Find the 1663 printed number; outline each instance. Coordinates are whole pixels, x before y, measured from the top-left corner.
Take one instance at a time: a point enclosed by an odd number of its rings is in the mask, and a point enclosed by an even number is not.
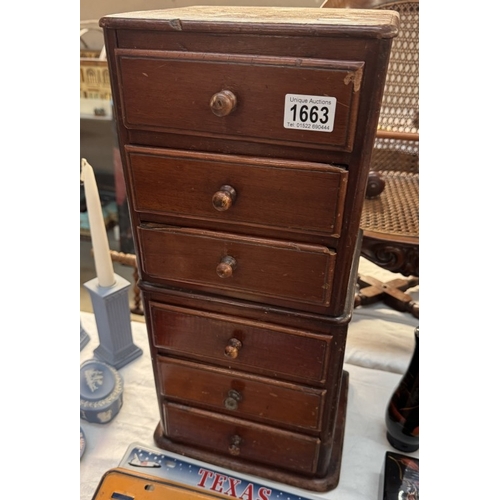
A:
[[[331,132],[333,129],[334,116],[336,103],[336,99],[331,97],[287,94],[285,100],[284,127],[291,129],[306,129],[316,131]]]

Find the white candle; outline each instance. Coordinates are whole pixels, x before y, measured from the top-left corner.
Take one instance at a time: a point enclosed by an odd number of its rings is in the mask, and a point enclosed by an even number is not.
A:
[[[98,283],[101,287],[110,287],[115,283],[115,279],[113,267],[109,249],[109,245],[102,211],[100,199],[93,169],[86,159],[82,159],[81,180],[84,184],[85,195],[88,214],[93,251]]]

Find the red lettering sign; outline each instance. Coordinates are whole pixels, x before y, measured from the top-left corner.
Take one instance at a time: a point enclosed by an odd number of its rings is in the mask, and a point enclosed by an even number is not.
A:
[[[263,487],[258,490],[258,500],[269,500],[270,495],[272,494],[272,490]]]
[[[251,483],[249,483],[247,487],[243,492],[238,498],[241,500],[253,500],[253,484]]]
[[[223,486],[224,482],[228,480],[227,476],[217,473],[216,472],[214,481],[210,489],[214,491],[222,493],[223,491]]]
[[[207,470],[200,468],[198,474],[203,476],[202,477],[197,486],[199,486],[203,488],[205,488],[205,483],[208,477],[213,477],[214,473],[208,470]]]
[[[232,496],[238,499],[238,495],[236,490],[236,486],[241,483],[241,481],[231,477],[229,477],[229,483],[230,481],[229,487],[224,493],[224,494]]]

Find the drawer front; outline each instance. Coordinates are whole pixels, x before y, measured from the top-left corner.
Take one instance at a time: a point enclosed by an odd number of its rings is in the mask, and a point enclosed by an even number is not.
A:
[[[219,368],[214,368],[165,357],[158,357],[157,361],[161,392],[167,399],[230,414],[236,417],[247,418],[287,427],[294,427],[298,430],[316,431],[320,429],[325,395],[325,391],[282,382],[276,382],[271,379],[248,375]]]
[[[252,461],[306,474],[313,474],[317,471],[320,445],[320,439],[253,423],[243,420],[220,415],[179,405],[166,403],[164,407],[164,427],[166,436],[175,441],[190,445],[224,455]]]
[[[273,298],[296,301],[325,306],[329,305],[336,253],[327,248],[317,245],[306,245],[275,240],[240,237],[226,233],[219,233],[192,229],[163,227],[151,228],[139,227],[138,232],[139,246],[142,257],[143,279],[163,283],[180,285],[195,289],[201,289],[224,295],[240,292],[259,301],[265,296],[268,302],[272,302]]]
[[[339,236],[342,218],[348,171],[330,165],[300,162],[271,160],[193,153],[171,150],[159,150],[127,147],[127,159],[131,180],[133,207],[138,212],[199,219],[211,221],[214,229],[223,228],[226,223],[270,228],[274,230],[295,230],[329,236]]]
[[[363,63],[314,59],[216,54],[189,52],[137,51],[118,49],[119,88],[124,117],[124,125],[130,129],[147,129],[186,134],[294,145],[310,148],[351,151],[356,121]],[[287,128],[291,113],[295,113],[295,128]],[[289,111],[285,121],[285,106],[291,108],[296,104],[295,111]],[[322,123],[330,124],[331,131],[321,130]],[[224,113],[229,110],[229,115],[219,116],[213,112]]]
[[[149,302],[149,310],[152,326],[152,337],[155,347],[169,354],[192,357],[213,364],[299,382],[322,384],[325,380],[328,354],[332,336],[314,334],[270,324],[252,321],[237,317],[211,313],[173,306],[156,302]]]

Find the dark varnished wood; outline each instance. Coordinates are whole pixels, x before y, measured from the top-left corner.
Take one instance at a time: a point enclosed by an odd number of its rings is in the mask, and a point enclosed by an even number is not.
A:
[[[290,300],[298,308],[307,308],[308,304],[325,307],[329,305],[331,288],[335,270],[336,253],[326,247],[276,240],[264,239],[186,228],[155,226],[139,227],[137,241],[139,250],[144,256],[142,263],[142,274],[145,279],[152,282],[183,286],[191,289],[244,298],[255,301],[282,304]]]
[[[324,387],[332,335],[320,335],[300,329],[238,316],[208,312],[149,301],[150,312],[153,328],[153,343],[161,354],[179,357],[192,357],[209,364],[272,377]],[[227,355],[228,351],[234,354]]]
[[[414,317],[419,318],[419,304],[405,291],[411,288],[417,286],[420,278],[412,276],[408,278],[396,278],[387,282],[383,282],[372,277],[360,275],[358,279],[359,291],[356,295],[355,300],[355,306],[372,304],[380,300],[397,310],[404,312],[410,312]]]
[[[236,454],[230,453],[230,447],[234,442],[233,437],[239,435],[235,433],[229,436],[228,453],[217,453],[210,447],[194,447],[166,437],[160,421],[154,433],[155,441],[162,447],[183,455],[188,454],[194,458],[216,464],[223,467],[249,474],[256,475],[301,488],[307,486],[309,490],[321,492],[331,490],[337,486],[340,476],[347,403],[347,393],[349,374],[343,371],[341,395],[338,401],[338,410],[331,441],[320,449],[319,457],[321,462],[328,468],[316,476],[304,478],[303,471],[289,471],[281,460],[268,467],[257,462],[238,459],[240,453]],[[288,449],[290,453],[303,458],[304,454],[303,446],[290,446]],[[310,457],[310,448],[305,450],[307,460],[311,461],[310,465],[315,466],[315,457]],[[226,433],[223,438],[227,444],[228,437]]]
[[[161,447],[237,470],[261,476],[318,491],[323,491],[335,487],[339,479],[347,397],[347,373],[342,377],[343,358],[348,324],[353,304],[346,306],[345,314],[339,317],[325,316],[220,298],[216,296],[207,296],[142,284],[144,302],[151,310],[145,316],[149,332],[156,332],[154,339],[150,336],[151,351],[154,359],[166,355],[180,359],[189,358],[251,373],[269,374],[274,379],[297,380],[318,373],[314,359],[307,361],[308,355],[315,353],[321,366],[322,350],[318,341],[328,343],[322,368],[325,378],[318,383],[311,380],[306,384],[326,388],[323,419],[324,424],[319,435],[321,441],[317,477],[305,478],[297,472],[292,474],[281,469],[279,464],[269,469],[259,463],[242,461],[230,462],[224,455],[215,455],[209,450],[180,443],[161,434],[163,426],[159,424],[155,437],[157,444]],[[243,357],[243,347],[239,359],[229,362],[221,362],[220,351],[224,341],[217,350],[207,339],[207,331],[217,338],[236,335],[249,347],[253,345],[249,356]],[[354,286],[357,275],[357,259],[352,265],[350,297],[354,298]],[[185,323],[184,314],[199,316],[190,326]],[[153,369],[159,388],[161,378],[155,362]],[[161,396],[158,401],[160,414],[164,414],[164,400]],[[314,343],[304,344],[299,335],[304,339],[312,339]],[[292,453],[305,453],[299,448],[291,448]],[[204,319],[215,320],[215,324],[205,323]],[[166,318],[161,316],[165,311],[170,315]],[[181,317],[175,317],[175,312],[180,312]],[[196,349],[192,344],[195,339],[197,343]],[[258,328],[269,330],[267,334]]]
[[[385,180],[382,175],[378,172],[374,171],[370,171],[367,185],[366,194],[367,198],[372,198],[377,196],[384,190],[385,184]]]
[[[316,437],[284,430],[221,414],[172,403],[165,403],[163,408],[166,424],[169,430],[167,436],[174,441],[219,453],[228,457],[234,455],[231,451],[234,436],[240,437],[238,458],[272,466],[278,464],[282,468],[311,476],[317,471],[321,441]],[[285,456],[283,450],[290,451]]]
[[[321,30],[311,22],[301,29],[300,23],[286,24],[283,38],[275,36],[284,26],[273,25],[273,35],[264,36],[267,31],[263,30],[260,37],[250,36],[262,23],[244,25],[249,27],[241,42],[231,22],[219,24],[213,33],[207,27],[197,34],[199,41],[207,41],[206,50],[224,53],[223,47],[237,42],[239,53],[254,53],[256,46],[271,48],[263,49],[263,53],[286,57],[293,56],[334,59],[343,61],[364,60],[363,83],[360,90],[360,103],[357,118],[364,124],[355,131],[353,153],[349,155],[307,148],[307,142],[301,143],[301,149],[260,143],[245,137],[238,140],[196,136],[188,137],[183,134],[169,134],[155,130],[148,131],[120,129],[123,144],[134,143],[229,153],[262,155],[288,158],[307,157],[316,161],[327,161],[334,158],[347,165],[354,179],[349,185],[348,205],[343,217],[343,231],[338,259],[340,266],[334,285],[331,314],[340,314],[343,309],[348,281],[348,272],[354,249],[368,171],[371,150],[369,146],[373,143],[392,37],[397,29],[397,13],[368,13],[370,23],[366,24],[367,17],[357,10],[346,16],[344,12],[324,13],[316,11],[313,15],[329,17],[330,26],[321,25]],[[144,35],[164,31],[165,21],[158,20],[158,12],[154,18],[144,21],[133,19],[128,15],[123,20],[120,14],[102,21],[109,27],[114,24],[124,30],[109,30],[106,36],[109,55],[119,48],[116,36],[124,35],[126,25],[130,29],[128,41],[135,40],[134,48],[150,42]],[[183,51],[190,52],[189,40],[195,32],[190,30],[173,30]],[[111,73],[120,74],[119,69],[115,60],[110,58]],[[118,116],[123,116],[122,104],[117,97],[115,105]],[[115,96],[120,93],[120,85],[112,80]],[[318,36],[323,29],[332,36],[322,36],[319,43]],[[225,29],[230,40],[224,40],[219,36]],[[295,36],[289,35],[293,29],[298,29]],[[176,8],[175,15],[182,14]],[[340,16],[339,21],[334,20],[336,15]],[[211,49],[209,42],[216,43]],[[237,32],[242,33],[239,25]]]
[[[308,143],[295,144],[292,148],[283,143],[277,144],[268,143],[264,140],[260,140],[250,137],[243,138],[231,137],[215,139],[209,136],[185,135],[165,132],[156,130],[152,133],[144,130],[128,130],[127,133],[130,144],[137,144],[168,149],[179,149],[210,152],[223,154],[252,156],[262,158],[289,160],[294,161],[301,158],[307,158],[309,162],[314,162],[330,164],[345,168],[350,164],[351,154],[343,151],[332,151],[310,148]]]
[[[359,92],[363,76],[363,62],[248,56],[200,53],[139,51],[118,50],[120,100],[124,103],[125,126],[130,129],[155,130],[202,136],[206,135],[216,138],[232,137],[253,138],[258,141],[313,146],[322,149],[351,150],[354,129],[356,123]],[[283,107],[287,93],[336,97],[338,101],[335,117],[335,127],[332,133],[312,133],[307,130],[293,130],[283,128]],[[231,105],[226,96],[227,112],[219,116],[213,113],[213,94],[220,95],[220,87],[229,87],[224,91],[233,94],[235,102]]]
[[[161,382],[161,392],[167,401],[173,401],[226,414],[234,417],[243,418],[278,427],[316,434],[321,428],[322,418],[324,410],[323,405],[326,391],[261,377],[231,369],[217,368],[165,357],[158,357],[157,361]]]
[[[329,338],[324,365],[325,379],[315,386],[326,388],[323,420],[324,424],[319,435],[321,441],[317,477],[305,478],[300,474],[283,471],[279,463],[269,469],[259,463],[242,460],[230,461],[225,455],[215,455],[211,450],[179,443],[175,436],[172,440],[164,435],[161,422],[155,434],[156,443],[161,447],[220,465],[231,469],[253,474],[316,491],[324,491],[335,487],[339,479],[347,397],[347,384],[348,374],[342,371],[346,335],[352,304],[347,306],[345,314],[339,317],[319,315],[209,296],[200,295],[142,284],[144,301],[155,313],[145,314],[148,331],[154,331],[153,321],[163,332],[154,342],[150,336],[151,350],[155,358],[166,354],[182,360],[186,357],[223,366],[228,362],[215,361],[219,355],[202,340],[211,331],[214,335],[239,333],[238,337],[248,343],[254,341],[251,357],[252,367],[232,361],[228,366],[252,373],[270,374],[272,378],[292,380],[315,373],[302,364],[294,365],[296,358],[307,350],[319,355],[318,344],[302,345],[299,349],[300,338],[291,343],[292,334],[318,340]],[[158,310],[171,310],[170,303],[180,306],[181,313],[198,315],[202,318],[212,318],[212,311],[217,311],[216,325],[201,324],[202,336],[196,334],[197,328],[183,325],[175,317],[163,318],[156,316]],[[254,333],[247,328],[251,325],[258,330],[260,324],[255,321],[261,321],[260,327],[282,335],[277,345],[269,336],[264,339],[265,332],[255,332],[259,335],[252,340]],[[354,286],[357,275],[357,260],[352,264],[350,297],[354,298]],[[271,356],[289,359],[289,363],[276,363]],[[164,412],[164,400],[161,396],[158,401],[160,414]],[[231,324],[234,319],[225,315],[234,314],[242,328]],[[198,339],[198,347],[189,349],[190,339]],[[161,337],[166,342],[176,341],[176,346],[161,345]],[[161,377],[154,363],[155,378],[160,385]],[[292,453],[305,453],[299,448],[290,448]],[[263,370],[259,367],[268,365],[270,370]],[[183,334],[194,334],[180,340]],[[322,332],[319,336],[308,332]],[[162,304],[158,302],[167,300],[169,304]],[[272,374],[273,362],[276,368]],[[279,373],[281,365],[284,373]]]
[[[364,234],[363,246],[362,251],[364,256],[381,267],[395,273],[400,273],[406,276],[419,276],[419,241],[418,237],[406,237],[403,235],[386,234],[373,231],[366,231]]]
[[[236,470],[320,492],[336,487],[339,479],[347,399],[347,374],[342,370],[348,323],[351,317],[360,246],[359,223],[390,47],[398,26],[397,14],[385,12],[302,9],[196,7],[147,13],[106,16],[103,20],[120,144],[134,236],[161,420],[154,437],[160,447]],[[284,127],[285,94],[336,97],[337,105],[332,133]]]
[[[185,306],[197,310],[245,317],[253,321],[268,323],[272,325],[282,325],[316,333],[336,336],[337,330],[345,333],[351,319],[354,294],[357,275],[357,264],[353,264],[353,272],[351,276],[349,294],[350,299],[343,314],[339,316],[332,316],[279,307],[271,305],[239,300],[228,297],[198,292],[140,281],[139,286],[145,302],[154,301],[160,302],[167,301],[172,305]],[[145,319],[149,320],[149,313]]]
[[[149,221],[171,223],[174,216],[179,224],[192,225],[195,218],[197,224],[206,220],[206,228],[231,230],[244,227],[246,234],[267,236],[294,230],[301,233],[292,239],[316,242],[315,234],[330,238],[330,244],[339,236],[344,204],[348,173],[346,169],[326,164],[201,153],[151,148],[127,147],[127,163],[135,209],[139,212],[143,222]],[[214,198],[217,194],[217,200],[214,208]]]

